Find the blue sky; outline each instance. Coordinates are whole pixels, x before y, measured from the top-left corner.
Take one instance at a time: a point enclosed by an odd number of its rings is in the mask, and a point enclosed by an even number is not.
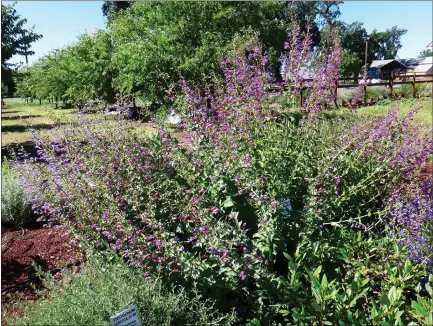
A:
[[[43,35],[42,39],[33,44],[32,50],[36,52],[35,56],[29,57],[29,62],[32,63],[53,49],[62,47],[75,41],[78,35],[86,31],[92,31],[97,28],[105,29],[105,20],[101,13],[102,1],[21,1],[16,4],[16,8],[19,14],[28,19],[28,26],[36,25],[35,31]],[[402,37],[403,46],[397,55],[401,58],[416,57],[432,40],[432,1],[347,1],[339,7],[342,14],[339,19],[348,23],[356,21],[364,22],[364,26],[369,34],[374,29],[382,31],[395,25],[408,30],[407,34]],[[15,56],[10,62],[25,61],[23,57]],[[11,3],[9,0],[3,3]]]

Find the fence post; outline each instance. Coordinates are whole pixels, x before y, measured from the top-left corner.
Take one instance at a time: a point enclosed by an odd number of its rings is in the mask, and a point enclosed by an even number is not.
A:
[[[300,87],[299,100],[299,104],[301,108],[303,105],[303,85],[301,82]]]
[[[367,103],[367,86],[366,83],[363,87],[364,93],[364,104],[366,107]]]
[[[335,96],[337,99],[338,91],[339,81],[337,80],[336,79],[335,86]]]
[[[412,85],[412,97],[415,98],[415,83],[416,77],[414,72],[413,76]]]
[[[334,102],[337,109],[338,109],[338,97],[337,99],[338,93],[338,87],[339,85],[338,78],[335,82],[335,98]]]
[[[393,93],[393,83],[394,75],[394,71],[391,71],[389,83],[390,85],[390,96],[392,99]]]

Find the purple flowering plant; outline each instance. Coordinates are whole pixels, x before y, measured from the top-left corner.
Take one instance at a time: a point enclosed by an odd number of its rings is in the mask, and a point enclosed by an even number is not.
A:
[[[34,141],[39,149],[38,158],[23,157],[25,163],[17,161],[14,167],[20,174],[31,204],[53,223],[68,224],[98,252],[111,251],[125,260],[131,267],[141,269],[145,276],[159,276],[186,285],[195,283],[202,292],[223,301],[234,296],[233,307],[240,302],[251,305],[253,314],[271,319],[282,301],[298,297],[308,302],[316,298],[310,291],[321,271],[312,274],[311,269],[326,263],[344,268],[351,264],[340,255],[342,243],[347,244],[347,238],[359,232],[379,237],[383,230],[392,227],[400,236],[399,244],[411,248],[410,258],[419,261],[427,254],[431,258],[431,212],[428,208],[431,184],[422,186],[430,191],[422,191],[410,197],[402,184],[415,183],[419,167],[432,151],[432,140],[422,134],[405,118],[399,119],[395,109],[382,119],[363,122],[354,126],[344,121],[328,122],[320,114],[334,99],[332,87],[338,79],[341,50],[338,39],[334,37],[333,46],[322,51],[313,80],[306,85],[310,88],[302,110],[303,123],[297,124],[290,113],[281,108],[277,122],[268,93],[268,59],[262,45],[254,39],[221,63],[226,82],[201,91],[189,88],[186,80],[179,81],[183,89],[182,128],[184,139],[178,140],[160,126],[152,136],[142,137],[136,132],[134,124],[125,120],[83,119],[47,132],[35,132]],[[298,26],[291,31],[286,47],[286,81],[296,96],[305,83],[300,76],[301,68],[311,64],[311,37],[308,32],[302,35]],[[272,304],[266,305],[258,298],[265,295]],[[299,308],[295,301],[293,310]]]

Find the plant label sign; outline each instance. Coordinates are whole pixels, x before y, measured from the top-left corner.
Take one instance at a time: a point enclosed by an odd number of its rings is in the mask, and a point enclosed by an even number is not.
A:
[[[123,310],[114,316],[109,318],[112,326],[141,326],[137,308],[135,304]]]

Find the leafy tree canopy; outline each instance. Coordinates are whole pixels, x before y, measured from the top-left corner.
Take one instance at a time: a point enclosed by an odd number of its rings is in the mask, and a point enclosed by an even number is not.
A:
[[[356,22],[349,24],[342,22],[335,22],[334,27],[338,29],[341,39],[341,43],[344,50],[343,52],[342,73],[346,75],[353,73],[357,76],[364,65],[365,58],[366,36],[368,38],[367,65],[374,60],[385,59],[393,59],[397,54],[398,50],[402,48],[401,37],[408,31],[404,29],[400,29],[396,26],[386,30],[385,32],[382,32],[375,30],[369,35],[361,22]],[[326,39],[326,33],[324,33],[323,38]]]
[[[17,71],[15,78],[17,85],[17,93],[24,97],[37,98],[56,98],[73,103],[77,101],[97,98],[112,101],[114,97],[113,90],[111,86],[112,78],[111,62],[112,54],[112,44],[110,36],[106,31],[101,30],[90,34],[85,34],[81,35],[76,43],[68,46],[60,50],[54,50],[30,67],[26,67]]]
[[[401,41],[401,36],[407,33],[407,29],[400,29],[396,26],[391,27],[393,28],[388,29],[384,32],[379,32],[374,29],[370,36],[371,44],[371,48],[373,52],[375,59],[393,59],[396,57],[398,50],[400,50],[402,46]]]
[[[102,10],[103,16],[107,18],[107,24],[109,25],[113,18],[113,16],[121,11],[130,7],[133,3],[133,1],[105,1],[102,6]]]
[[[1,4],[1,29],[2,33],[1,40],[1,68],[2,78],[1,76],[2,85],[9,90],[9,95],[12,95],[15,87],[13,79],[13,73],[12,69],[15,65],[8,62],[12,57],[14,55],[26,55],[24,56],[34,55],[34,52],[30,50],[31,44],[41,38],[43,36],[34,32],[34,27],[27,29],[23,27],[27,23],[27,19],[23,18],[19,15],[14,7],[15,4],[11,5],[7,5]]]
[[[291,25],[296,20],[302,22],[304,30],[306,23],[306,17],[310,17],[311,29],[313,36],[313,46],[320,42],[320,26],[326,22],[332,22],[339,15],[338,2],[329,3],[321,2],[283,2],[269,1],[265,2],[146,2],[134,3],[132,7],[119,13],[109,26],[115,44],[114,65],[119,74],[115,80],[115,86],[127,93],[140,93],[150,100],[160,100],[164,95],[161,89],[169,89],[175,87],[180,76],[203,86],[220,77],[220,63],[223,56],[227,52],[236,33],[244,34],[249,29],[258,32],[259,39],[269,53],[270,61],[273,65],[273,73],[278,77],[280,64],[278,60]]]
[[[21,17],[17,12],[13,5],[3,5],[2,3],[1,8],[2,13],[1,18],[1,31],[2,29],[1,48],[2,58],[1,60],[2,68],[8,68],[10,64],[6,62],[9,61],[13,55],[32,55],[35,53],[29,50],[32,43],[42,38],[42,35],[34,33],[34,27],[27,29],[23,27],[27,23],[27,19]]]
[[[420,58],[432,57],[433,55],[433,51],[430,49],[426,49],[422,51],[421,51],[419,55],[417,56]]]

